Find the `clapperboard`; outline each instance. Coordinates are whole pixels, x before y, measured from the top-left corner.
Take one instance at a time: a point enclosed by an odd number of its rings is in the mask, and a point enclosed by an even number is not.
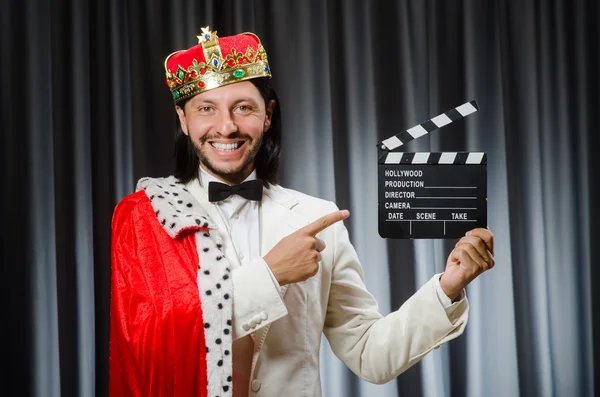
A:
[[[404,144],[476,112],[479,108],[475,101],[471,101],[378,143],[378,203],[379,235],[384,238],[407,239],[432,238],[458,238],[464,236],[467,231],[477,227],[487,227],[487,155],[482,152],[420,152],[416,153],[400,152]]]

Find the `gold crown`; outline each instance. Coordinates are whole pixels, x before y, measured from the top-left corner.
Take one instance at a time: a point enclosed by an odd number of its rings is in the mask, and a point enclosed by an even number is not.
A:
[[[267,56],[258,36],[252,33],[244,33],[233,36],[219,38],[215,32],[211,32],[208,26],[202,29],[202,34],[198,36],[199,44],[187,50],[178,51],[169,55],[165,60],[166,84],[170,88],[175,104],[183,100],[208,90],[245,80],[262,77],[271,77]],[[222,49],[227,53],[223,56]]]

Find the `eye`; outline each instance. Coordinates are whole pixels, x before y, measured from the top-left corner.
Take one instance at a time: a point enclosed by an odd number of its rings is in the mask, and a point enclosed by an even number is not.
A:
[[[237,108],[237,110],[243,113],[246,113],[252,111],[252,107],[248,105],[239,105]]]
[[[212,108],[208,106],[202,106],[198,108],[198,111],[202,113],[208,113],[212,111]]]

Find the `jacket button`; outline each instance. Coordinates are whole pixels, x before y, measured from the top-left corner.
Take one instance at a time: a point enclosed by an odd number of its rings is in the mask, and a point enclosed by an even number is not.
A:
[[[243,323],[245,324],[242,324],[242,328],[244,331],[248,331],[250,328],[250,327],[247,323]]]
[[[259,391],[261,386],[261,382],[257,379],[254,379],[251,383],[251,387],[252,391],[257,392]]]
[[[268,313],[264,311],[260,314],[262,320],[267,320],[268,318]]]
[[[257,315],[254,316],[252,320],[257,324],[259,324],[263,321],[262,320],[261,316],[257,314]]]

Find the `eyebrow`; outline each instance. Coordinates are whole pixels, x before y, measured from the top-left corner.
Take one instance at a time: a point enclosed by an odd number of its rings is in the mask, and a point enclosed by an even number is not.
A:
[[[234,101],[233,105],[236,105],[242,102],[251,102],[255,104],[256,104],[256,102],[254,98],[250,98],[246,97],[247,98],[242,98],[235,101]]]
[[[197,101],[195,101],[197,102],[192,104],[195,106],[196,106],[200,104],[208,103],[211,104],[215,104],[215,102],[211,100],[207,99],[202,99]]]

